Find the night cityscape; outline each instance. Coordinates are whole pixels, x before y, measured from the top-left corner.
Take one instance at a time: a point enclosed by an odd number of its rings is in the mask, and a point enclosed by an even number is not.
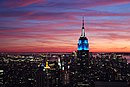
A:
[[[0,66],[0,87],[130,87],[130,40],[129,36],[130,28],[129,22],[130,16],[130,0],[109,0],[111,1],[103,0],[81,0],[77,1],[73,0],[70,1],[66,0],[59,1],[47,0],[28,0],[24,1],[20,0],[15,0],[11,2],[8,0],[1,0],[0,3]]]
[[[82,30],[81,35],[78,42],[78,50],[71,53],[1,53],[0,56],[1,67],[0,72],[0,76],[1,86],[4,87],[126,87],[130,86],[130,63],[128,63],[126,58],[121,55],[130,55],[130,54],[120,53],[121,54],[111,53],[90,53],[89,50],[89,43],[87,38],[85,35],[84,20],[83,18]]]

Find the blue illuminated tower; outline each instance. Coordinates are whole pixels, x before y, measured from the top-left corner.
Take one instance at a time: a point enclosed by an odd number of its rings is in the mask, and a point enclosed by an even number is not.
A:
[[[89,71],[89,66],[90,62],[88,61],[90,61],[89,56],[89,45],[87,37],[85,35],[84,21],[84,17],[83,19],[81,33],[81,35],[78,41],[77,57],[75,60],[74,64],[71,68],[72,71],[73,69],[72,73],[73,72],[75,73],[71,75],[72,77],[70,78],[73,78],[69,81],[72,81],[72,85],[74,85],[71,87],[91,87],[86,85],[88,85],[89,77],[88,79]]]
[[[78,58],[82,58],[88,60],[89,60],[89,45],[87,37],[85,35],[84,20],[84,17],[83,19],[82,28],[81,35],[79,39],[78,44],[77,54]]]

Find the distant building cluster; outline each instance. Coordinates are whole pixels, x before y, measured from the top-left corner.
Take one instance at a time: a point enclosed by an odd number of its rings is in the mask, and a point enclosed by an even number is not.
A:
[[[110,82],[108,83],[114,82],[118,82],[118,84],[117,85],[123,82],[124,84],[125,82],[125,84],[118,86],[111,86],[113,87],[127,87],[130,83],[129,84],[130,78],[130,64],[128,63],[127,62],[126,58],[124,58],[120,55],[112,54],[97,54],[95,57],[91,55],[91,59],[90,59],[88,64],[85,63],[85,61],[88,61],[84,58],[85,59],[77,58],[75,61],[72,65],[70,70],[71,72],[71,79],[73,86],[74,87],[84,87],[82,86],[89,87],[95,87],[96,84],[94,83],[103,82]],[[104,87],[111,87],[109,86],[103,86]],[[99,86],[99,87],[103,87],[101,86]]]
[[[111,54],[91,54],[91,58],[88,65],[83,58],[83,61],[81,58],[77,58],[77,54],[78,53],[74,52],[73,53],[63,54],[53,54],[55,53],[49,54],[23,54],[25,55],[17,54],[1,54],[0,57],[0,87],[107,87],[105,86],[100,86],[105,83],[103,82],[108,82],[110,83],[112,82],[119,83],[115,85],[117,85],[122,84],[123,85],[119,87],[129,87],[130,85],[130,65],[127,61],[125,57],[124,59],[121,55]],[[116,86],[114,87],[118,87],[120,86]],[[101,84],[102,81],[103,83]]]

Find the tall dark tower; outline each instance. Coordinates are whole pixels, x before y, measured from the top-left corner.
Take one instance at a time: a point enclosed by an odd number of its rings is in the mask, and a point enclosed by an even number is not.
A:
[[[73,87],[89,87],[88,84],[89,84],[89,80],[88,76],[89,72],[89,47],[88,40],[85,35],[84,21],[84,17],[83,19],[82,28],[81,35],[78,42],[77,57],[73,65],[72,67],[71,65],[71,71],[72,69],[71,73],[72,72],[75,74],[71,74],[71,80],[69,80],[73,82],[71,82],[72,86]]]
[[[79,58],[80,58],[84,59],[89,60],[89,45],[87,37],[85,35],[84,20],[84,17],[83,19],[82,28],[81,35],[78,42],[77,56]]]

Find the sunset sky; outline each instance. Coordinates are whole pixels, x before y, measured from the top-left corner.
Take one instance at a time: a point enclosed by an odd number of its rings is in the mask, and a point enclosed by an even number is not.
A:
[[[0,0],[0,52],[71,52],[77,50],[77,43],[79,38],[81,34],[82,18],[84,15],[85,19],[85,27],[86,35],[89,40],[90,51],[93,52],[130,52],[130,0]]]

